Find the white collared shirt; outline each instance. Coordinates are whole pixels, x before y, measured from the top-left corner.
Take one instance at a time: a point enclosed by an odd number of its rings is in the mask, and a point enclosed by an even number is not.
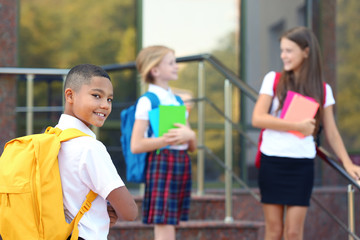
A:
[[[263,138],[261,146],[260,151],[266,155],[271,156],[287,157],[298,158],[314,158],[316,154],[316,150],[314,141],[313,136],[308,136],[304,138],[300,138],[289,132],[273,130],[269,129],[265,129],[263,133]],[[265,75],[260,91],[260,94],[266,94],[272,96],[274,95],[273,88],[274,81],[275,77],[275,72],[272,71]],[[325,108],[328,106],[335,104],[335,100],[330,85],[326,84],[326,97],[324,107]],[[276,96],[273,100],[270,113],[274,116],[279,118],[281,114],[281,111],[275,112],[279,105],[279,101]]]
[[[149,84],[149,86],[148,91],[154,93],[158,98],[160,102],[160,105],[170,105],[179,106],[180,104],[177,100],[174,94],[170,88],[167,90],[154,84]],[[151,105],[151,101],[146,97],[140,97],[140,98],[137,104],[135,115],[135,119],[148,120],[149,120],[149,113],[152,109]],[[180,150],[185,150],[188,148],[188,144],[184,144],[180,145],[172,146],[168,147],[171,149]],[[146,130],[145,136],[147,137],[147,132]],[[186,117],[188,117],[188,113],[186,113]]]
[[[95,134],[82,122],[78,119],[69,115],[62,114],[57,127],[63,130],[69,128],[76,128],[93,137],[86,136],[75,138],[61,144],[61,148],[58,155],[60,172],[63,191],[64,205],[65,214],[67,222],[70,223],[77,213],[86,197],[90,189],[99,195],[94,201],[90,210],[81,219],[79,225],[79,236],[87,240],[92,240],[107,239],[109,228],[109,218],[107,210],[107,203],[106,199],[109,193],[116,188],[124,186],[122,179],[120,178],[109,154],[108,153],[104,144],[97,140]]]

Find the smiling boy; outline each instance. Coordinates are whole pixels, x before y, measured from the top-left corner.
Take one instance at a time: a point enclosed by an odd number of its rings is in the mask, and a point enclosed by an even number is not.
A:
[[[65,98],[65,109],[59,120],[57,127],[63,130],[69,128],[76,128],[91,136],[79,137],[68,141],[61,144],[61,148],[58,155],[60,172],[63,191],[64,205],[66,220],[70,223],[77,213],[90,189],[99,195],[93,202],[91,209],[84,215],[79,224],[79,239],[107,239],[110,225],[110,220],[107,205],[109,201],[117,216],[125,220],[134,220],[138,214],[138,210],[133,198],[125,186],[116,169],[103,143],[97,140],[95,134],[91,131],[90,126],[101,127],[111,112],[112,108],[113,92],[113,87],[109,75],[100,67],[89,64],[84,64],[73,67],[69,72],[66,79],[64,88]]]

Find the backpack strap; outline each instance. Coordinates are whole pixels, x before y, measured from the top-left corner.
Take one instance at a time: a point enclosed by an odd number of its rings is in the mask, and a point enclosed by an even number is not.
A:
[[[73,128],[71,128],[63,130],[49,126],[45,131],[46,134],[54,134],[60,137],[60,142],[64,142],[69,140],[75,138],[82,136],[91,136],[77,129]]]
[[[94,191],[90,190],[86,197],[86,198],[77,214],[70,224],[68,236],[69,235],[71,234],[71,240],[77,240],[78,238],[79,231],[78,226],[79,222],[85,213],[90,210],[92,202],[93,202],[98,195]],[[54,134],[60,137],[60,142],[62,142],[67,141],[74,138],[82,136],[88,136],[92,137],[90,135],[86,134],[79,130],[74,128],[71,128],[63,130],[62,130],[58,128],[48,127],[45,131],[46,134]]]
[[[148,92],[146,92],[141,96],[144,96],[148,98],[150,100],[151,104],[151,109],[153,109],[158,108],[160,104],[160,100],[159,99],[155,93],[147,91]],[[153,132],[150,123],[149,125],[148,132],[148,136],[151,136]],[[136,104],[137,106],[137,103]]]
[[[97,194],[91,190],[90,190],[86,197],[86,199],[83,203],[79,211],[75,217],[70,224],[70,229],[74,229],[73,230],[71,234],[71,240],[77,240],[78,238],[79,232],[78,225],[80,220],[83,216],[91,207],[92,203],[96,198],[99,195]]]
[[[150,99],[152,109],[156,108],[160,105],[160,101],[156,94],[148,91],[144,93],[143,96],[145,96]]]
[[[93,137],[77,129],[73,128],[69,128],[62,131],[59,137],[60,137],[60,141],[63,142],[70,140],[74,138],[80,137],[82,136],[86,136]]]
[[[159,97],[158,99],[157,95],[152,92],[146,91],[148,92],[146,92],[142,95],[145,96],[149,98],[152,106],[152,109],[157,108],[160,104]],[[184,103],[181,97],[177,95],[175,95],[176,100],[181,104],[179,105],[184,105]]]
[[[326,82],[324,82],[323,85],[324,96],[323,101],[323,105],[325,105],[326,101]]]
[[[275,77],[273,85],[273,91],[274,93],[273,98],[275,97],[276,93],[276,89],[278,84],[280,80],[281,74],[281,72],[275,72]]]
[[[181,104],[179,105],[184,105],[184,102],[180,96],[176,95],[175,94],[176,100]]]

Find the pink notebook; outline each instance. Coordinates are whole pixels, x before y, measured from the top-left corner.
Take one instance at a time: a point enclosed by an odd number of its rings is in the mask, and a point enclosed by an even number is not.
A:
[[[292,91],[288,91],[284,104],[280,118],[282,118],[286,120],[294,122],[298,122],[308,118],[314,118],[319,107],[319,105],[313,98],[304,96],[298,93]],[[291,133],[301,138],[304,138],[305,136],[299,132],[295,131],[288,131]]]

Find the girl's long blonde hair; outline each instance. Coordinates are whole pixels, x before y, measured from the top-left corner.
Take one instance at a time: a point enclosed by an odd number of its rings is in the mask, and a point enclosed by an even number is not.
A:
[[[165,46],[157,45],[153,46],[150,46],[145,48],[140,51],[136,59],[136,65],[137,69],[141,76],[142,80],[146,83],[154,83],[154,79],[151,73],[151,69],[155,67],[161,62],[165,55],[171,52],[175,54],[175,51]]]

